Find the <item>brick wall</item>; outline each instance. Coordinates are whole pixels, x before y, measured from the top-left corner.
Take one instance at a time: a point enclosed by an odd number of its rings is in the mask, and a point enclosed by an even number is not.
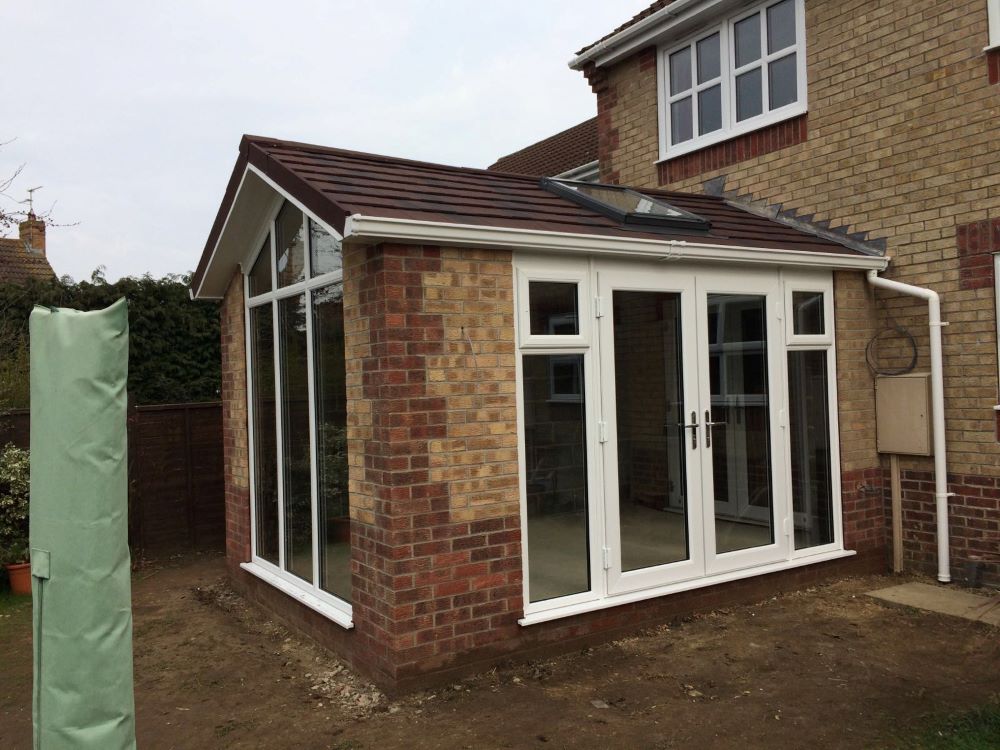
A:
[[[706,180],[726,175],[726,188],[830,222],[886,240],[892,262],[886,276],[909,283],[932,287],[942,295],[944,350],[949,469],[958,475],[990,481],[1000,476],[1000,452],[993,406],[997,401],[996,320],[991,263],[978,236],[967,235],[1000,219],[1000,150],[995,149],[1000,89],[990,81],[1000,66],[983,52],[988,36],[985,1],[858,0],[836,3],[806,0],[809,111],[806,138],[757,155],[749,153],[715,164],[700,152],[681,158],[677,169],[657,169],[658,150],[655,71],[647,65],[648,49],[606,69],[586,72],[597,93],[602,153],[601,174],[624,184],[656,187],[665,176],[671,189],[701,191]],[[864,473],[880,467],[884,460],[875,455],[871,381],[864,364],[864,346],[875,332],[896,321],[914,333],[918,346],[917,371],[928,371],[926,306],[911,299],[865,289],[860,274],[845,288],[849,274],[838,274],[838,317],[838,347],[843,471]],[[904,471],[929,471],[930,459],[904,458]],[[960,566],[967,549],[953,533],[954,562]],[[934,566],[914,554],[910,559],[914,568],[931,573]]]
[[[237,570],[240,562],[249,561],[251,552],[250,520],[248,426],[247,417],[247,390],[243,276],[238,270],[233,276],[220,307],[221,323],[221,373],[222,426],[224,447],[224,465],[226,548],[227,563],[231,570]]]
[[[521,571],[517,466],[512,271],[510,253],[388,245],[345,248],[345,320],[348,363],[348,397],[351,504],[354,550],[355,657],[384,681],[397,684],[408,672],[425,672],[449,663],[458,654],[511,636],[521,609]]]

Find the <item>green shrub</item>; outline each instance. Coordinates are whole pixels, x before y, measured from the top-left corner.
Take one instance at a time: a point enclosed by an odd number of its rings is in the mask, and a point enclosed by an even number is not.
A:
[[[0,452],[0,564],[22,563],[28,561],[29,532],[29,452],[8,443]]]

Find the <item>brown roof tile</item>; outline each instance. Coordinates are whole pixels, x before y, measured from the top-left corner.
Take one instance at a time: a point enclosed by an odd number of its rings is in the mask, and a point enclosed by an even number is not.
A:
[[[253,136],[243,136],[239,156],[191,286],[198,289],[248,163],[253,165],[331,226],[342,232],[346,217],[356,213],[368,217],[416,219],[431,222],[665,240],[665,234],[626,230],[616,221],[543,189],[537,177],[493,171],[448,166]],[[846,246],[748,212],[716,196],[644,189],[640,190],[709,220],[712,225],[708,234],[678,230],[668,238],[694,242],[784,250],[861,255]]]
[[[673,3],[676,0],[655,0],[651,5],[634,16],[629,20],[604,36],[579,50],[576,54],[580,55],[598,44],[627,29],[661,9]]]
[[[596,161],[598,157],[597,147],[598,143],[597,121],[595,117],[499,159],[487,169],[532,175],[549,176],[558,175],[580,166]]]
[[[26,250],[22,241],[16,238],[0,238],[0,283],[23,283],[30,279],[50,280],[55,278],[55,274],[48,260],[44,255]]]

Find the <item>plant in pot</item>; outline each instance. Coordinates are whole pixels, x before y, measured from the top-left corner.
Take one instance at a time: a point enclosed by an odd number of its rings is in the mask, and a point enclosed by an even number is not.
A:
[[[29,554],[29,452],[10,444],[0,449],[0,564],[5,564],[10,580],[12,592],[16,594],[30,594],[31,588]]]

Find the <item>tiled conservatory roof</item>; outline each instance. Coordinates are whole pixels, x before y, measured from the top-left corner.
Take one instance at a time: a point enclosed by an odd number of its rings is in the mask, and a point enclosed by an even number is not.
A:
[[[745,210],[721,197],[641,188],[641,192],[712,222],[708,233],[677,230],[667,237],[662,233],[624,229],[619,222],[544,189],[537,177],[493,171],[449,166],[254,136],[243,136],[236,165],[192,282],[192,289],[199,289],[248,165],[253,166],[320,219],[342,234],[347,217],[357,215],[366,218],[414,220],[439,224],[588,235],[622,239],[674,240],[725,246],[857,256],[862,252]]]

